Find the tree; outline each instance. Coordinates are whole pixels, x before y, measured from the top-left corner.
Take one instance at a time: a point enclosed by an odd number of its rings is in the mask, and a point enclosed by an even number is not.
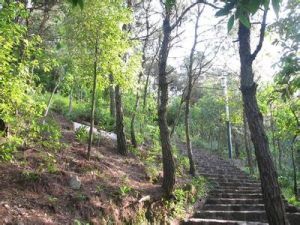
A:
[[[158,73],[159,87],[158,91],[159,95],[158,114],[158,118],[160,133],[160,137],[162,149],[163,167],[163,182],[162,186],[167,196],[169,196],[172,194],[175,183],[175,165],[171,147],[169,130],[166,116],[168,100],[168,93],[167,64],[168,56],[170,48],[171,35],[172,31],[178,26],[182,19],[191,8],[195,6],[198,2],[192,4],[185,8],[179,17],[172,23],[171,19],[175,9],[176,2],[173,0],[168,0],[163,3],[164,16],[162,29],[163,31],[161,46],[159,54],[158,64]]]
[[[120,87],[124,85],[126,81],[130,82],[130,76],[136,73],[136,69],[139,61],[134,55],[128,56],[128,60],[124,62],[124,55],[133,47],[133,43],[129,39],[129,34],[120,28],[120,25],[125,25],[131,22],[131,14],[130,10],[123,6],[123,1],[119,0],[112,3],[109,1],[85,1],[84,9],[73,9],[70,14],[67,20],[71,21],[68,26],[77,32],[77,47],[82,50],[75,53],[80,55],[80,57],[75,56],[74,58],[81,66],[86,68],[84,73],[93,78],[89,80],[92,84],[91,113],[91,123],[89,137],[88,158],[90,154],[93,136],[95,104],[96,101],[97,91],[104,89],[109,86],[112,80],[110,76],[113,76],[113,80],[115,85],[116,113],[116,123],[118,138],[118,144],[121,140],[126,147],[126,140],[124,134],[123,118],[121,104],[121,96]],[[125,154],[123,150],[118,146],[120,153]]]
[[[251,134],[252,141],[254,145],[256,157],[260,174],[261,185],[268,221],[270,224],[279,225],[288,224],[284,206],[278,181],[277,173],[273,162],[270,153],[269,145],[263,122],[263,117],[258,106],[256,95],[257,85],[254,81],[254,75],[252,65],[263,44],[269,1],[260,1],[245,2],[228,1],[223,9],[219,10],[216,15],[224,15],[231,14],[232,9],[236,9],[235,14],[230,17],[228,24],[229,31],[232,27],[236,17],[239,21],[238,36],[240,61],[241,65],[240,69],[241,83],[241,88],[245,112]],[[261,25],[259,42],[254,52],[251,52],[250,39],[250,14],[255,14],[261,5],[265,6],[264,7],[263,19]],[[280,1],[274,0],[272,2],[275,9],[278,9]]]

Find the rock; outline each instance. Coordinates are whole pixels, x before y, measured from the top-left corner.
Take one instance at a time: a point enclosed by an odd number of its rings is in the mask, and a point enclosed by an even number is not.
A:
[[[70,187],[75,190],[81,189],[80,188],[81,186],[81,182],[78,176],[71,176],[69,183]]]

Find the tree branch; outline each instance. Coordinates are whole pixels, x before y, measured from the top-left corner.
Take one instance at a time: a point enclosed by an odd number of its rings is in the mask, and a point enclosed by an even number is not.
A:
[[[267,8],[264,10],[263,17],[261,25],[260,34],[259,42],[255,50],[251,55],[251,60],[254,61],[256,57],[260,50],[261,50],[264,39],[266,26],[266,21],[268,10]]]

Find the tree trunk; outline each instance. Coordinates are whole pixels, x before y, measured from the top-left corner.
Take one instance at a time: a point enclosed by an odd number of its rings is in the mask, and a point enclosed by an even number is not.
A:
[[[133,147],[137,148],[137,144],[135,132],[135,124],[136,112],[138,108],[139,102],[140,97],[138,92],[137,91],[135,106],[134,105],[134,110],[132,116],[130,125],[131,131],[130,130],[131,136],[131,143]]]
[[[239,40],[239,50],[241,66],[241,88],[245,111],[247,118],[252,140],[254,146],[258,167],[259,168],[262,191],[268,222],[273,225],[284,225],[288,223],[277,177],[277,173],[274,166],[270,153],[268,140],[263,123],[263,117],[258,107],[256,96],[257,85],[254,81],[253,76],[252,64],[254,59],[252,58],[250,44],[250,29],[245,26],[240,21],[238,34]]]
[[[271,125],[272,141],[272,145],[274,154],[274,158],[273,156],[275,166],[277,165],[276,160],[277,162],[276,157],[276,147],[275,132],[275,123],[274,119],[273,114],[272,104],[271,103],[269,107],[270,109],[270,114],[271,118],[270,119]]]
[[[189,129],[190,131],[189,124],[189,119],[190,103],[191,87],[189,83],[188,93],[185,106],[185,127],[186,139],[186,143],[188,155],[190,168],[189,169],[189,173],[193,176],[195,176],[195,166],[193,158],[193,155],[192,146],[190,138],[190,134]]]
[[[240,144],[239,143],[238,136],[235,132],[234,134],[234,143],[235,153],[236,159],[239,159],[240,157],[240,148],[239,150]]]
[[[261,185],[268,222],[273,225],[284,225],[288,224],[284,205],[282,200],[281,193],[277,177],[277,173],[270,154],[268,140],[263,123],[263,117],[259,109],[256,97],[256,93],[257,85],[254,81],[253,76],[252,64],[254,59],[251,53],[250,42],[250,29],[245,26],[240,21],[238,34],[239,42],[239,50],[241,66],[241,88],[244,105],[244,108],[248,122],[252,140],[254,145],[256,157],[260,174]]]
[[[282,169],[282,147],[280,143],[280,141],[277,137],[278,154],[278,168],[280,172]]]
[[[62,79],[61,76],[58,78],[58,80],[51,94],[47,104],[46,110],[44,114],[44,118],[45,117],[48,115],[52,102],[53,97],[58,88],[60,84]]]
[[[112,118],[115,118],[116,116],[116,110],[115,97],[115,93],[113,85],[114,80],[113,79],[113,75],[111,74],[109,75],[110,85],[109,89],[110,99],[110,114]]]
[[[126,143],[126,138],[124,130],[123,112],[122,105],[122,98],[121,94],[120,87],[119,85],[116,85],[115,90],[115,94],[116,112],[116,126],[117,142],[117,146],[118,152],[122,155],[127,155],[128,153],[128,151]]]
[[[254,170],[252,154],[249,144],[247,130],[247,123],[245,111],[243,111],[243,118],[244,134],[244,141],[245,147],[247,158],[248,165],[251,176],[252,175],[254,174]]]
[[[291,154],[292,152],[291,156],[292,160],[293,174],[293,186],[295,198],[298,199],[298,194],[297,177],[297,169],[295,161],[294,144],[297,137],[297,136],[296,134],[293,138],[291,145]]]
[[[184,103],[184,97],[183,94],[180,102],[180,104],[176,113],[175,120],[172,127],[170,135],[172,138],[173,133],[174,134],[176,126],[177,126],[180,118],[180,115],[183,103]]]
[[[73,107],[72,108],[73,98],[73,89],[70,90],[69,99],[69,107],[68,114],[71,114]]]
[[[159,55],[159,94],[158,96],[160,100],[159,104],[158,113],[158,119],[159,123],[160,135],[162,149],[163,171],[163,182],[162,186],[165,192],[168,197],[172,194],[174,188],[175,182],[175,165],[171,147],[170,138],[166,115],[167,110],[168,98],[168,85],[166,69],[169,50],[170,37],[171,33],[170,18],[170,12],[166,9],[166,14],[163,23],[163,39]]]
[[[98,52],[98,41],[96,41],[95,46],[94,67],[93,86],[92,94],[91,109],[91,114],[90,127],[88,144],[88,148],[87,157],[90,161],[92,143],[93,141],[93,134],[95,115],[96,100],[97,82],[97,70]]]

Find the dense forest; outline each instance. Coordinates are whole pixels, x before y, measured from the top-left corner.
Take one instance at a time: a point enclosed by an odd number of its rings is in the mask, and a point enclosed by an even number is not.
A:
[[[86,0],[0,0],[0,224],[188,224],[268,224],[273,225],[300,224],[300,71],[299,45],[300,35],[300,0]]]

